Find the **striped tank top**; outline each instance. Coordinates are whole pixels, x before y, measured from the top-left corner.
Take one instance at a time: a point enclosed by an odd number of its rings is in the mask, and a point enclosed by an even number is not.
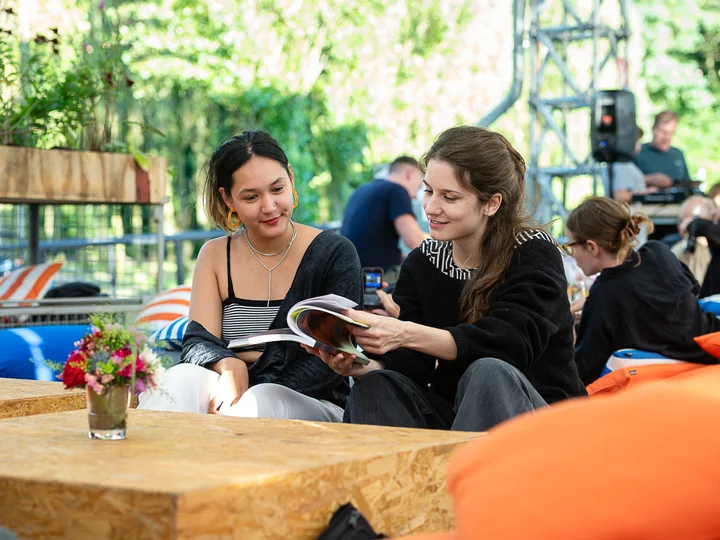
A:
[[[230,248],[232,238],[228,236],[227,252],[228,298],[222,302],[222,339],[227,344],[232,340],[268,330],[276,317],[283,300],[271,300],[269,307],[266,300],[253,300],[236,298],[231,275]]]

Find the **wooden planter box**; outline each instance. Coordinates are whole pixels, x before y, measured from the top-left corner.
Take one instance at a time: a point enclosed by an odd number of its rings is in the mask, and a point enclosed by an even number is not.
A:
[[[0,202],[53,204],[58,203],[114,203],[159,204],[165,196],[167,164],[166,158],[151,157],[148,172],[142,169],[131,155],[123,154],[62,150],[44,150],[33,148],[0,145]]]

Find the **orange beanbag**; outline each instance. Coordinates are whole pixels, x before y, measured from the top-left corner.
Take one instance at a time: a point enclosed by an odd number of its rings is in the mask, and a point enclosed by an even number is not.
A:
[[[712,356],[716,358],[720,358],[720,331],[700,336],[694,338],[694,341],[706,352]]]
[[[516,418],[495,428],[487,436],[462,448],[450,461],[448,487],[454,501],[457,529],[454,538],[458,540],[481,540],[538,538],[558,540],[569,539],[673,539],[696,540],[720,537],[720,374],[720,366],[711,366],[603,399],[576,399]]]
[[[606,395],[613,394],[619,391],[641,383],[663,380],[695,369],[709,367],[705,364],[688,363],[685,362],[677,364],[656,364],[633,366],[623,368],[616,370],[601,377],[586,387],[589,396]]]

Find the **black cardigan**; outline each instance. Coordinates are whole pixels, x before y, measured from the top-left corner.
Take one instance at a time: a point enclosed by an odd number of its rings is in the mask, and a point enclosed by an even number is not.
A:
[[[381,358],[386,368],[403,373],[425,388],[430,383],[431,390],[453,403],[459,380],[471,362],[481,358],[492,357],[509,363],[522,372],[545,400],[549,403],[576,396],[587,395],[573,360],[573,319],[570,313],[566,280],[560,254],[551,237],[541,230],[518,235],[516,250],[505,278],[491,296],[488,315],[472,323],[463,323],[460,318],[460,295],[470,272],[456,268],[444,254],[449,254],[450,244],[427,239],[419,248],[412,251],[403,265],[393,298],[401,308],[400,319],[448,330],[455,340],[458,352],[455,361],[439,360],[435,370],[435,358],[407,349],[393,351]]]
[[[575,358],[583,381],[588,385],[599,377],[606,362],[614,351],[625,348],[633,348],[661,354],[670,358],[705,364],[715,364],[718,360],[706,353],[693,341],[693,337],[720,330],[720,320],[712,314],[704,313],[696,300],[700,287],[689,269],[679,261],[667,246],[658,241],[649,241],[635,252],[620,266],[603,270],[593,284],[584,307],[578,333]]]
[[[279,309],[270,329],[286,328],[288,311],[298,302],[316,296],[334,293],[352,300],[362,307],[363,293],[361,266],[355,249],[350,241],[330,231],[324,231],[317,236],[308,247],[297,270],[291,286]],[[343,407],[349,391],[347,379],[337,374],[318,358],[307,353],[299,344],[290,342],[267,343],[264,353],[249,368],[250,386],[265,383],[274,383],[282,385],[314,398],[328,400]],[[181,362],[190,363],[206,366],[223,358],[235,356],[224,341],[210,333],[198,322],[192,321],[184,334]]]

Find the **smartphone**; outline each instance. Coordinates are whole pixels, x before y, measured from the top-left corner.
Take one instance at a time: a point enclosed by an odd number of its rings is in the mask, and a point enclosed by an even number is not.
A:
[[[375,309],[381,307],[380,299],[375,292],[382,288],[383,280],[383,269],[378,267],[367,267],[362,269],[364,286],[364,308],[369,309]]]

